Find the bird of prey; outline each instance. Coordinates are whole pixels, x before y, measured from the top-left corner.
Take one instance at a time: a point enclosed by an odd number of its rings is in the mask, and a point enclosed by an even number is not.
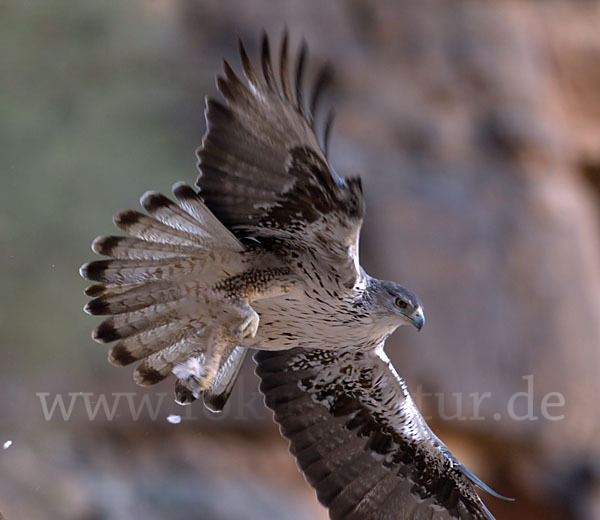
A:
[[[118,213],[113,222],[129,235],[99,237],[92,244],[93,251],[111,258],[82,265],[81,276],[96,283],[85,291],[92,299],[84,308],[91,315],[109,315],[93,332],[93,339],[103,343],[116,341],[109,353],[109,362],[121,366],[138,361],[134,378],[139,385],[152,385],[173,373],[176,378],[176,399],[184,405],[202,396],[207,407],[218,412],[225,405],[248,349],[256,349],[261,388],[303,472],[334,519],[492,519],[475,490],[475,486],[494,493],[461,464],[427,426],[383,351],[384,341],[398,326],[410,324],[420,330],[425,322],[422,306],[415,294],[398,283],[371,278],[359,264],[358,245],[364,207],[360,178],[338,177],[327,159],[327,144],[332,117],[325,117],[323,139],[317,138],[317,110],[322,92],[331,74],[327,66],[320,70],[308,100],[303,97],[306,44],[301,44],[290,81],[287,37],[285,32],[275,69],[267,37],[263,35],[260,74],[253,66],[240,41],[240,53],[244,79],[240,79],[226,61],[216,85],[224,100],[207,99],[207,131],[198,153],[200,174],[195,189],[180,182],[173,187],[174,200],[152,191],[140,198],[146,213],[131,210]]]

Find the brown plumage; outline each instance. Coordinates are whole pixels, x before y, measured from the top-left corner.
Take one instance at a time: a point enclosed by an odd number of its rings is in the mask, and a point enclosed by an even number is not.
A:
[[[288,33],[283,35],[275,74],[268,39],[262,38],[261,75],[256,71],[240,41],[243,80],[226,61],[216,84],[225,101],[206,100],[207,132],[197,153],[200,172],[195,189],[180,183],[173,188],[175,201],[152,191],[141,197],[144,213],[130,210],[116,214],[115,225],[130,236],[97,238],[92,250],[110,258],[83,265],[81,275],[95,282],[86,292],[92,299],[84,308],[89,314],[109,316],[93,332],[94,339],[103,343],[115,341],[108,360],[119,367],[139,361],[133,377],[141,385],[153,384],[173,373],[176,378],[176,399],[186,405],[201,396],[212,411],[224,408],[249,347],[266,351],[256,356],[262,389],[303,472],[334,519],[433,518],[492,519],[475,491],[475,485],[492,492],[460,463],[427,427],[383,351],[384,340],[400,325],[424,326],[423,309],[416,295],[398,283],[371,278],[360,266],[357,249],[364,208],[360,177],[341,179],[329,165],[327,151],[333,111],[326,115],[322,139],[317,138],[317,106],[332,72],[326,65],[318,74],[306,106],[303,88],[307,51],[303,42],[295,61],[292,82],[289,76]]]

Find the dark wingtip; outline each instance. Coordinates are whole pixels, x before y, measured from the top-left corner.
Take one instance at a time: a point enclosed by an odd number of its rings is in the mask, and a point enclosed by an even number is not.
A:
[[[79,273],[82,278],[87,279],[87,270],[89,263],[85,263],[87,264],[83,264],[79,269]],[[87,289],[86,290],[87,292]]]
[[[189,185],[183,182],[179,182],[174,184],[172,188],[173,193],[177,199],[197,199],[197,192]]]
[[[259,85],[254,69],[246,51],[245,47],[241,39],[238,37],[238,48],[241,60],[243,71],[246,78],[250,83],[256,87],[260,86]]]
[[[97,327],[93,330],[92,334],[92,338],[96,341],[100,343],[108,343],[120,339],[120,335],[119,335],[117,330],[114,326],[111,319],[108,319],[103,322]]]
[[[303,102],[302,87],[304,69],[307,53],[307,45],[306,41],[303,37],[302,39],[296,63],[295,80],[295,86],[296,106],[301,115],[305,115],[304,100]]]
[[[288,102],[293,103],[289,86],[289,81],[287,69],[288,56],[288,52],[289,34],[287,28],[288,27],[284,27],[282,37],[280,51],[280,79],[282,92],[284,97]]]
[[[133,224],[137,223],[142,215],[142,214],[134,210],[125,210],[116,214],[113,218],[113,223],[119,228]]]
[[[218,90],[223,96],[227,101],[231,102],[234,100],[234,96],[232,92],[226,79],[221,76],[216,76],[216,85]]]
[[[126,366],[136,361],[137,360],[125,346],[121,344],[117,344],[111,348],[108,355],[108,359],[109,363],[115,366]]]
[[[109,310],[109,306],[106,301],[104,297],[100,297],[94,299],[87,303],[84,307],[84,312],[91,315],[104,315],[111,314]]]
[[[240,36],[237,37],[238,51],[242,60],[249,57],[248,56],[245,47],[242,40]]]
[[[268,88],[272,91],[275,87],[275,85],[272,67],[269,39],[265,31],[263,29],[261,37],[261,64],[265,81]]]
[[[83,265],[80,269],[80,275],[84,278],[88,280],[100,282],[106,282],[104,274],[109,265],[110,260],[98,260]]]
[[[140,204],[147,212],[151,214],[157,210],[172,205],[172,202],[164,195],[158,192],[154,191],[147,191],[140,199]]]
[[[332,82],[333,80],[333,69],[330,63],[327,63],[321,67],[311,93],[309,104],[309,122],[314,131],[315,125],[316,112],[323,93]]]
[[[231,82],[239,82],[239,80],[229,63],[224,57],[222,60],[223,65],[223,69],[225,73],[227,80]]]
[[[84,294],[88,296],[88,297],[92,297],[95,298],[100,296],[106,292],[106,285],[104,284],[96,284],[89,286],[84,290]]]
[[[125,239],[125,237],[113,236],[100,236],[95,239],[92,243],[92,249],[95,253],[100,255],[111,256],[112,251]]]
[[[158,370],[147,366],[145,363],[141,363],[137,368],[134,373],[134,378],[136,383],[141,386],[150,386],[158,383],[166,378],[166,375],[161,374]]]
[[[214,394],[208,391],[203,393],[203,398],[204,404],[211,412],[218,413],[222,412],[224,408],[228,401],[229,393]]]

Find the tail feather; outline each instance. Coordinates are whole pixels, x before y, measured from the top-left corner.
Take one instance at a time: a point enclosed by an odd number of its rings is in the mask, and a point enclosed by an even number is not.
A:
[[[210,230],[199,221],[191,216],[168,198],[160,193],[153,191],[148,191],[140,199],[141,204],[147,212],[159,221],[172,228],[182,231],[187,234],[197,235],[203,240],[210,241],[212,237]]]
[[[152,329],[146,330],[138,334],[125,338],[117,342],[110,350],[108,356],[108,360],[112,365],[119,366],[125,366],[172,346],[195,335],[202,335],[204,330],[203,324],[198,324],[191,326],[187,323],[175,322]]]
[[[84,308],[84,311],[92,315],[112,315],[132,312],[155,304],[171,302],[184,298],[193,289],[183,284],[175,284],[171,282],[156,282],[154,283],[134,286],[125,292],[111,292],[102,295],[88,302]]]
[[[167,377],[171,372],[175,366],[185,362],[191,358],[202,358],[205,350],[206,346],[196,334],[189,333],[174,343],[146,357],[136,368],[134,375],[135,383],[145,386],[151,385]]]
[[[147,215],[135,210],[125,210],[116,214],[113,219],[115,226],[123,231],[148,242],[155,242],[179,245],[184,246],[203,246],[202,242],[195,236],[189,233],[170,227]]]
[[[98,283],[99,284],[94,284],[87,287],[84,292],[87,296],[94,298],[99,297],[105,295],[112,295],[121,294],[126,292],[130,290],[137,285],[122,285],[118,286],[110,284],[106,284]]]
[[[181,308],[181,301],[174,301],[153,305],[131,312],[114,315],[106,319],[93,331],[92,335],[93,339],[101,343],[106,343],[138,334],[143,331],[159,327],[174,321],[184,320],[193,321],[197,316],[190,316],[187,312],[183,313]]]
[[[193,256],[199,253],[205,253],[205,250],[199,247],[191,246],[184,246],[175,244],[152,242],[133,237],[117,236],[102,236],[96,238],[92,244],[92,249],[95,253],[118,259],[145,260],[151,260],[163,258],[170,258],[182,256]]]
[[[210,387],[203,393],[203,398],[205,406],[214,412],[221,412],[224,408],[232,392],[238,377],[240,371],[249,349],[237,346],[231,349],[229,353],[225,352],[223,356],[221,365],[214,381]]]
[[[218,241],[219,247],[236,252],[241,252],[244,248],[237,238],[227,229],[207,207],[198,193],[191,187],[184,183],[178,183],[173,186],[173,193],[177,199],[180,206],[196,219],[203,227],[212,230],[212,234]]]
[[[203,329],[203,324],[197,323],[193,325],[177,321],[173,321],[159,327],[143,331],[138,334],[124,338],[117,342],[111,349],[109,353],[109,362],[114,365],[119,366],[124,366],[141,359],[171,345],[197,331],[201,333]]]
[[[206,266],[206,259],[194,258],[178,258],[173,259],[167,258],[152,260],[120,260],[114,259],[93,261],[83,265],[80,270],[83,276],[89,280],[116,285],[139,284],[161,280],[179,279],[194,274],[200,274]]]
[[[220,355],[225,345],[213,345],[207,331],[209,321],[204,290],[216,282],[242,271],[244,247],[205,205],[199,194],[187,184],[179,183],[172,187],[176,202],[157,192],[146,192],[139,201],[148,214],[131,210],[119,212],[114,218],[115,225],[130,236],[104,236],[96,238],[92,245],[93,252],[110,258],[86,263],[80,270],[82,276],[97,283],[86,288],[86,294],[92,298],[83,309],[90,314],[108,316],[92,333],[93,339],[101,343],[116,342],[109,351],[109,362],[120,367],[140,360],[133,376],[138,384],[147,385],[157,383],[173,372],[180,379],[188,378],[187,385],[178,380],[178,400],[185,401],[189,396],[190,381],[201,391],[216,373],[216,380],[207,393],[206,402],[213,409],[221,409],[229,396],[246,352],[233,347],[225,351],[225,359],[220,362]]]
[[[150,386],[158,383],[164,380],[168,376],[169,372],[162,373],[151,366],[148,361],[148,358],[146,358],[138,365],[134,371],[134,380],[138,385],[143,386]]]

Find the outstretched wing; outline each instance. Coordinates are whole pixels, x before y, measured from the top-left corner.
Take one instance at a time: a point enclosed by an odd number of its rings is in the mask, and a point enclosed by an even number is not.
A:
[[[255,353],[255,359],[266,404],[273,412],[282,434],[290,441],[290,449],[310,485],[315,488],[319,501],[329,509],[331,520],[438,519],[494,519],[475,492],[475,485],[499,497],[459,462],[429,428],[408,393],[404,382],[397,374],[381,348],[370,352],[305,349]]]
[[[197,185],[207,206],[239,238],[259,242],[261,246],[283,252],[293,248],[307,248],[313,250],[339,272],[345,283],[352,285],[358,276],[362,275],[358,261],[358,238],[363,216],[363,202],[361,185],[359,177],[343,180],[332,170],[315,132],[315,113],[322,90],[330,75],[328,66],[321,70],[306,107],[302,95],[303,73],[306,57],[306,45],[301,46],[296,62],[293,86],[289,82],[288,71],[287,32],[282,39],[278,75],[273,72],[268,39],[263,35],[262,48],[262,76],[256,73],[240,41],[240,54],[246,82],[239,79],[225,60],[223,77],[217,77],[217,86],[226,103],[208,99],[206,112],[207,132],[198,153],[200,174]],[[326,118],[324,144],[325,149],[332,118]]]

